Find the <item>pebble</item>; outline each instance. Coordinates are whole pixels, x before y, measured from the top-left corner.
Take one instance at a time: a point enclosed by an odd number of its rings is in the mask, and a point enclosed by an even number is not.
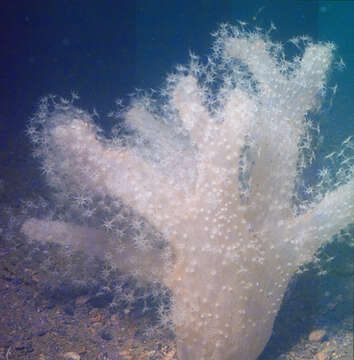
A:
[[[311,332],[308,338],[310,342],[320,342],[324,339],[326,335],[326,331],[324,330],[315,330]]]
[[[80,360],[80,355],[78,353],[74,352],[68,352],[64,354],[64,359],[71,360]]]
[[[324,349],[326,350],[323,350],[317,353],[314,358],[316,360],[328,360],[329,358],[329,354],[328,350]]]
[[[100,335],[101,335],[101,338],[107,341],[109,341],[113,339],[113,337],[109,331],[105,330],[103,330]]]

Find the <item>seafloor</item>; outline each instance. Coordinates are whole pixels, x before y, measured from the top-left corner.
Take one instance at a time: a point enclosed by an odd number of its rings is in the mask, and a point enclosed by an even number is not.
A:
[[[71,359],[104,360],[144,360],[177,359],[173,334],[161,332],[152,337],[148,337],[145,330],[154,320],[154,313],[143,315],[137,307],[127,315],[124,306],[112,306],[114,296],[109,289],[110,283],[100,275],[103,264],[82,263],[82,273],[75,264],[75,271],[70,262],[75,261],[77,265],[84,258],[77,254],[69,260],[61,259],[62,251],[56,246],[42,247],[28,244],[21,239],[6,239],[4,232],[0,238],[0,359],[13,360],[17,359],[40,360]],[[328,360],[332,359],[353,360],[353,323],[352,312],[353,294],[351,261],[347,260],[353,250],[344,248],[340,256],[343,266],[331,265],[320,276],[314,266],[296,277],[290,287],[276,322],[272,339],[260,359],[265,360],[292,360],[305,359]],[[331,249],[327,249],[326,256],[331,253]],[[318,333],[312,333],[317,330],[323,331]]]
[[[23,214],[20,204],[22,199],[32,199],[40,192],[44,197],[45,185],[41,183],[39,171],[29,160],[27,154],[30,150],[25,147],[21,137],[4,152],[0,152],[0,258],[0,360],[54,360],[58,359],[85,360],[157,360],[177,359],[173,333],[160,331],[149,336],[156,323],[156,315],[153,310],[144,314],[138,304],[130,308],[128,314],[126,305],[114,291],[117,284],[115,271],[107,271],[107,264],[78,253],[68,255],[58,246],[51,244],[27,243],[18,232],[22,217],[37,216],[31,213]],[[309,265],[306,270],[296,276],[290,285],[275,323],[273,336],[259,360],[335,360],[353,360],[353,253],[354,225],[341,240],[337,239],[318,254],[318,263]]]

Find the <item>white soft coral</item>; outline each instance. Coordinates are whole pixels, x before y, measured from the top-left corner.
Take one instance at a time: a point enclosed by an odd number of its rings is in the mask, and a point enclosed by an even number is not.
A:
[[[171,80],[166,91],[168,98],[164,118],[152,112],[137,100],[125,116],[127,123],[142,136],[135,147],[123,147],[100,136],[89,115],[67,104],[56,104],[50,113],[39,117],[43,140],[38,151],[43,160],[55,165],[55,171],[47,174],[51,184],[62,190],[74,192],[82,186],[93,196],[109,196],[121,208],[121,201],[144,217],[164,235],[169,245],[158,250],[130,246],[110,258],[123,270],[163,281],[172,291],[171,319],[177,336],[179,358],[185,360],[256,359],[270,337],[274,320],[290,278],[299,266],[310,259],[316,250],[342,228],[353,221],[354,183],[351,171],[347,172],[344,184],[329,192],[300,215],[295,215],[293,204],[295,181],[299,174],[300,145],[309,125],[306,115],[318,106],[318,95],[323,90],[332,58],[333,44],[307,44],[302,58],[292,63],[279,59],[279,52],[274,51],[275,45],[259,33],[245,33],[237,29],[222,27],[217,37],[213,65],[196,71],[194,62],[189,72],[184,69]],[[87,227],[31,219],[24,224],[23,230],[29,237],[73,244],[88,251],[114,251],[109,246],[113,228],[108,233],[101,229],[93,231]],[[219,72],[219,94],[206,91],[209,78]],[[83,244],[100,242],[100,247]]]

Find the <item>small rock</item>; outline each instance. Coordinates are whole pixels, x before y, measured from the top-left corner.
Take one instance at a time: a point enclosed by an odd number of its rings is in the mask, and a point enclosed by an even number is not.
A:
[[[18,350],[24,351],[25,353],[29,353],[33,352],[33,348],[31,343],[29,341],[28,343],[26,342],[17,341],[14,345],[15,345],[15,349]]]
[[[323,341],[326,335],[326,331],[324,330],[315,330],[311,332],[308,338],[310,342],[319,342]]]
[[[317,353],[314,358],[316,360],[328,360],[329,358],[329,353],[327,349],[326,349],[324,350],[323,350]]]
[[[63,355],[64,359],[71,360],[80,360],[80,355],[78,353],[74,352],[68,352]]]
[[[37,336],[41,337],[47,334],[50,330],[51,329],[41,329],[37,332]]]
[[[101,338],[107,341],[109,341],[113,339],[113,337],[109,331],[105,330],[103,330],[100,335],[101,335]]]

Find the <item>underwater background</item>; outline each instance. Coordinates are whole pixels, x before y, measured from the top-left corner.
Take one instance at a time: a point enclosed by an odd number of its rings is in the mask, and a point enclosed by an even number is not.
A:
[[[343,59],[344,65],[338,63],[329,85],[337,89],[334,97],[329,90],[327,103],[319,114],[322,134],[326,142],[322,147],[325,153],[330,153],[341,141],[354,132],[354,105],[352,99],[354,88],[354,30],[352,24],[354,17],[353,1],[250,1],[246,3],[239,1],[162,1],[76,1],[72,0],[54,1],[18,1],[2,2],[0,6],[1,73],[0,80],[0,148],[2,152],[11,144],[21,138],[27,122],[36,109],[40,98],[49,94],[68,97],[73,90],[80,95],[79,105],[85,109],[97,111],[100,115],[100,125],[109,130],[113,124],[107,115],[113,108],[118,97],[125,104],[129,103],[129,95],[139,89],[144,90],[157,89],[162,86],[167,73],[171,72],[177,64],[187,63],[190,51],[203,57],[208,56],[212,40],[211,33],[222,23],[236,24],[240,21],[248,23],[250,28],[258,26],[266,30],[274,24],[277,29],[272,32],[272,39],[284,42],[297,35],[308,35],[316,41],[333,41],[337,47],[336,57]],[[295,54],[288,51],[290,57]]]
[[[236,24],[242,20],[252,28],[258,26],[266,30],[274,24],[276,28],[271,35],[274,40],[284,42],[297,35],[309,35],[316,41],[332,41],[337,45],[337,63],[331,75],[325,104],[313,120],[320,124],[321,136],[318,140],[317,160],[305,174],[306,182],[310,183],[325,162],[324,157],[337,149],[344,140],[354,133],[354,12],[354,3],[350,1],[305,1],[277,0],[261,1],[161,0],[147,1],[111,0],[89,1],[79,0],[25,1],[1,1],[0,11],[0,213],[9,206],[15,208],[34,193],[47,191],[35,162],[30,155],[31,147],[25,135],[26,124],[37,108],[40,98],[49,94],[67,97],[74,91],[81,97],[76,104],[81,108],[99,113],[98,123],[107,133],[114,124],[108,114],[114,107],[115,100],[120,99],[125,105],[129,104],[129,95],[141,90],[159,89],[164,82],[166,74],[172,72],[176,65],[188,63],[190,51],[203,57],[209,54],[212,41],[211,33],[222,23]],[[335,333],[343,327],[352,332],[353,300],[353,248],[349,245],[353,240],[353,228],[347,234],[347,241],[328,245],[319,255],[321,264],[311,264],[307,271],[294,280],[275,324],[274,335],[260,359],[273,359],[299,341],[301,335],[319,327]],[[0,236],[4,236],[8,226],[0,223]],[[289,48],[288,57],[294,55]],[[0,327],[0,348],[2,332]]]

